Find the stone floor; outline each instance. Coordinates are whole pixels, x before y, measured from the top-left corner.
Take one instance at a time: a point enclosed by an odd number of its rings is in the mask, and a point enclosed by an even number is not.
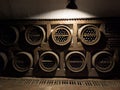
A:
[[[94,79],[79,79],[57,78],[32,78],[28,77],[20,78],[14,78],[4,77],[0,77],[0,90],[108,90],[106,89],[111,90],[120,90],[120,80],[110,80]]]

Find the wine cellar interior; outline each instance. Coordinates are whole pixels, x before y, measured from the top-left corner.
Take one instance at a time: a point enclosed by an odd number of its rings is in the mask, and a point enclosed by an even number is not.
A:
[[[100,90],[100,89],[104,90],[111,87],[111,90],[115,89],[119,90],[120,86],[120,40],[120,17],[87,17],[83,18],[71,16],[67,16],[57,15],[56,12],[66,12],[66,10],[62,10],[60,11],[50,12],[46,14],[41,15],[40,17],[32,18],[33,19],[27,18],[15,18],[3,19],[5,18],[0,19],[0,89],[3,90],[22,90],[20,89],[27,90],[47,90],[47,89],[51,90],[58,89],[54,88],[46,88],[52,84],[57,85],[62,85],[66,88],[61,88],[61,89],[65,90],[69,88],[69,85],[77,85],[76,90],[83,88],[83,90],[88,90],[87,86],[94,90]],[[71,4],[78,0],[67,0],[71,3],[67,6],[69,12],[74,12],[73,15],[77,12],[75,11],[78,7],[74,5],[70,9]],[[12,82],[16,82],[15,86],[11,86]],[[98,86],[101,88],[93,88],[92,86],[96,87]],[[32,89],[28,88],[30,84]],[[34,86],[39,83],[39,86]],[[72,86],[70,90],[73,90]],[[19,86],[19,84],[22,85],[23,86]],[[5,84],[7,86],[5,89]],[[56,15],[54,18],[54,14]],[[41,86],[45,84],[45,86]],[[66,89],[67,84],[68,86]]]
[[[1,76],[23,76],[46,77],[63,77],[84,78],[92,77],[101,78],[110,77],[114,78],[119,77],[119,62],[120,64],[119,57],[119,44],[120,46],[119,39],[119,34],[118,27],[119,29],[119,24],[118,20],[114,19],[113,20],[109,19],[99,19],[95,18],[97,19],[90,19],[62,20],[14,20],[4,21],[0,24],[1,28],[0,36],[1,54],[0,52],[1,60]],[[115,22],[117,23],[112,23]]]

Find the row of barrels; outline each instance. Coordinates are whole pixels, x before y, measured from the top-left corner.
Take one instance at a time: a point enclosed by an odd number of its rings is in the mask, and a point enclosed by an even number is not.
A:
[[[100,51],[96,53],[92,56],[92,60],[91,62],[93,67],[98,71],[102,73],[106,73],[112,71],[112,69],[113,69],[115,65],[115,61],[113,57],[114,57],[113,54],[108,51]],[[87,62],[86,57],[84,53],[79,51],[72,51],[66,54],[64,60],[65,58],[64,62],[65,61],[66,68],[72,72],[80,72],[84,70],[86,66]],[[42,52],[39,57],[38,63],[39,67],[40,68],[45,72],[52,72],[56,70],[57,70],[58,67],[60,63],[60,56],[56,53],[52,51],[44,51],[46,52]],[[35,68],[33,67],[34,65],[34,61],[33,57],[30,53],[26,52],[19,52],[12,58],[11,63],[12,67],[18,72],[25,72],[29,70],[31,68]],[[0,52],[0,71],[3,72],[6,68],[10,61],[9,62],[9,58],[4,52]]]
[[[2,28],[1,26],[0,35],[0,43],[5,46],[9,46],[13,45],[17,43],[20,37],[20,32],[23,30],[20,31],[17,27],[13,26],[3,26]],[[39,26],[31,26],[33,27],[29,26],[31,27],[26,28],[24,35],[24,37],[28,44],[33,45],[39,45],[41,42],[42,44],[42,42],[45,38],[45,29],[44,31],[43,27]]]
[[[100,32],[99,27],[95,26],[95,25],[88,24],[86,25],[81,26],[78,30],[78,35],[75,35],[80,39],[83,44],[88,45],[93,45],[99,42],[101,36]],[[73,30],[67,26],[65,25],[60,25],[56,26],[52,31],[51,29],[51,35],[50,35],[52,39],[52,40],[56,45],[60,46],[64,46],[68,44],[72,41],[72,38],[74,30]],[[38,45],[42,43],[44,41],[45,41],[47,35],[46,35],[48,31],[44,29],[44,27],[38,25],[33,26],[35,25],[25,28],[25,32],[24,37],[28,44],[33,45]],[[0,43],[6,46],[12,45],[17,43],[19,39],[20,35],[19,33],[23,30],[19,30],[16,26],[4,26],[0,28],[1,29],[0,32]]]

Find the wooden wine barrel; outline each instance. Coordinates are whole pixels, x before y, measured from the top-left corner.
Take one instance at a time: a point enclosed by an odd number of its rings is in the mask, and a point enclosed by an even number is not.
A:
[[[110,72],[114,67],[115,66],[115,62],[111,53],[107,51],[99,51],[101,52],[97,52],[97,53],[93,55],[92,60],[92,64],[96,69],[98,71],[104,73]]]
[[[71,42],[72,37],[71,33],[70,29],[71,30],[68,26],[62,25],[58,25],[60,26],[57,26],[53,29],[52,34],[52,39],[55,44],[59,46],[64,46]]]
[[[59,64],[59,56],[55,53],[51,51],[47,51],[43,52],[40,56],[39,62],[39,66],[43,71],[47,72],[51,72],[56,70]]]
[[[43,27],[39,26],[34,26],[27,28],[27,29],[25,33],[25,38],[27,42],[31,45],[38,45],[42,43],[45,39],[45,31]]]
[[[19,32],[17,28],[13,26],[5,26],[7,27],[3,26],[5,27],[1,27],[0,34],[0,43],[6,46],[12,45],[16,44],[19,38]]]
[[[101,34],[98,27],[94,25],[88,24],[87,25],[83,25],[83,26],[79,28],[78,33],[78,37],[81,41],[83,44],[88,45],[94,45],[98,43],[101,37]]]
[[[85,56],[82,52],[76,51],[71,51],[73,52],[69,52],[66,56],[65,58],[66,62],[66,66],[70,71],[75,72],[80,72],[84,70],[86,65]]]
[[[17,71],[20,72],[25,72],[29,70],[33,65],[33,58],[31,54],[27,52],[18,52],[12,61],[13,68]]]
[[[8,61],[7,55],[3,52],[0,52],[0,72],[4,71],[7,65]]]

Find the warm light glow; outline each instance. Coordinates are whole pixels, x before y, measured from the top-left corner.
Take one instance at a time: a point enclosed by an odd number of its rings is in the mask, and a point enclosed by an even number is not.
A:
[[[94,18],[95,16],[85,12],[80,11],[76,9],[60,9],[62,10],[58,10],[52,11],[38,15],[32,16],[34,17],[30,17],[28,18],[41,19],[68,19],[81,18]]]

